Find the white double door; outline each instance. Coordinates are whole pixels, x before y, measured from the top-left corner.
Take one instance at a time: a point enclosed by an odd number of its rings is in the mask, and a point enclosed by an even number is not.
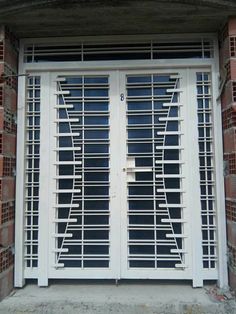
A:
[[[42,102],[41,161],[41,198],[40,229],[39,266],[42,276],[49,278],[112,278],[189,279],[195,280],[202,263],[199,171],[198,164],[196,78],[196,71],[188,69],[168,70],[111,71],[46,73],[42,76],[42,92],[46,101]],[[50,88],[43,86],[46,81],[50,79]]]

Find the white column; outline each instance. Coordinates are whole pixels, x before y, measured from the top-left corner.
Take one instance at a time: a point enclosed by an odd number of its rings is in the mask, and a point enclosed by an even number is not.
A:
[[[17,157],[16,180],[16,191],[15,214],[15,262],[14,283],[15,287],[23,287],[25,283],[24,274],[24,188],[25,184],[24,180],[25,156],[25,114],[25,85],[26,79],[23,75],[18,78],[18,97],[17,120],[18,127],[17,130]],[[24,73],[21,65],[19,68],[19,73]]]
[[[48,248],[49,234],[48,230],[49,220],[49,212],[50,208],[49,203],[49,180],[50,166],[49,162],[50,142],[49,126],[50,126],[49,110],[51,105],[49,99],[50,101],[50,77],[49,73],[43,73],[41,76],[41,103],[40,138],[40,180],[39,203],[39,230],[38,267],[38,286],[48,286],[48,255],[49,253]]]
[[[188,185],[188,209],[190,217],[190,228],[192,259],[192,281],[193,287],[202,287],[203,285],[202,239],[201,224],[201,213],[200,190],[199,158],[198,145],[198,130],[197,101],[196,78],[196,72],[193,70],[187,70],[186,84],[187,94],[187,98],[184,105],[186,108],[186,131],[187,140],[188,162],[187,160],[189,178]]]

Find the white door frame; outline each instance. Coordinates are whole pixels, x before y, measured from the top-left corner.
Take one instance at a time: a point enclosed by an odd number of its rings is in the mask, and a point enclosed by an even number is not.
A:
[[[62,74],[62,72],[83,70],[87,72],[104,70],[141,69],[152,70],[155,68],[157,72],[161,69],[174,68],[199,68],[210,70],[212,74],[213,96],[214,132],[214,137],[220,145],[215,145],[215,152],[216,184],[217,193],[216,193],[218,226],[217,230],[218,236],[218,254],[219,258],[218,281],[219,287],[227,286],[226,240],[225,223],[224,198],[223,179],[223,159],[222,136],[222,132],[220,127],[221,123],[221,110],[220,105],[217,100],[218,94],[218,89],[217,82],[219,70],[217,56],[218,58],[217,50],[218,52],[217,42],[215,39],[215,59],[211,60],[175,60],[135,61],[89,62],[70,62],[30,64],[23,63],[23,49],[24,43],[22,40],[20,52],[20,65],[19,70],[21,74],[44,75],[45,71],[51,72],[58,71]],[[21,91],[18,95],[18,119],[17,162],[16,215],[16,234],[15,277],[15,287],[23,287],[25,278],[40,278],[40,275],[45,271],[46,260],[39,262],[41,266],[41,270],[34,269],[24,271],[24,255],[23,251],[24,243],[23,229],[24,221],[24,201],[22,196],[24,195],[24,175],[23,171],[24,167],[24,153],[23,149],[25,141],[24,123],[25,97],[25,93]],[[19,90],[25,91],[25,77],[19,77]],[[42,280],[41,285],[45,285],[46,281]],[[195,273],[199,275],[198,271]]]

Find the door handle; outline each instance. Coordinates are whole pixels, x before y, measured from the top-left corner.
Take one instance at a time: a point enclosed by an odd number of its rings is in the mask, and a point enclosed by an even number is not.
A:
[[[153,168],[151,167],[128,167],[127,169],[126,167],[126,172],[129,173],[144,172],[152,172],[153,170]]]

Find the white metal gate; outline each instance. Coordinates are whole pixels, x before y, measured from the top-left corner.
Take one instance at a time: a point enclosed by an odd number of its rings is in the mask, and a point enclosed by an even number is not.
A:
[[[193,271],[193,258],[198,258],[195,262],[200,269],[202,263],[201,226],[200,181],[198,168],[197,113],[197,96],[192,105],[187,94],[192,92],[186,88],[187,71],[174,71],[124,72],[92,73],[57,75],[52,77],[52,90],[55,95],[52,99],[50,120],[51,182],[51,218],[49,224],[49,278],[172,278],[191,279]],[[215,250],[213,245],[212,257],[215,262]],[[190,182],[196,182],[191,192]],[[193,234],[193,223],[197,225]]]
[[[24,256],[25,278],[38,278],[41,285],[46,285],[49,278],[104,278],[192,279],[194,286],[201,286],[204,279],[217,279],[218,255],[217,251],[215,185],[213,131],[213,101],[211,71],[204,69],[186,68],[179,69],[150,70],[124,70],[65,72],[46,72],[29,76],[27,87],[26,127],[27,139],[25,143],[26,158],[25,175],[25,249]]]

